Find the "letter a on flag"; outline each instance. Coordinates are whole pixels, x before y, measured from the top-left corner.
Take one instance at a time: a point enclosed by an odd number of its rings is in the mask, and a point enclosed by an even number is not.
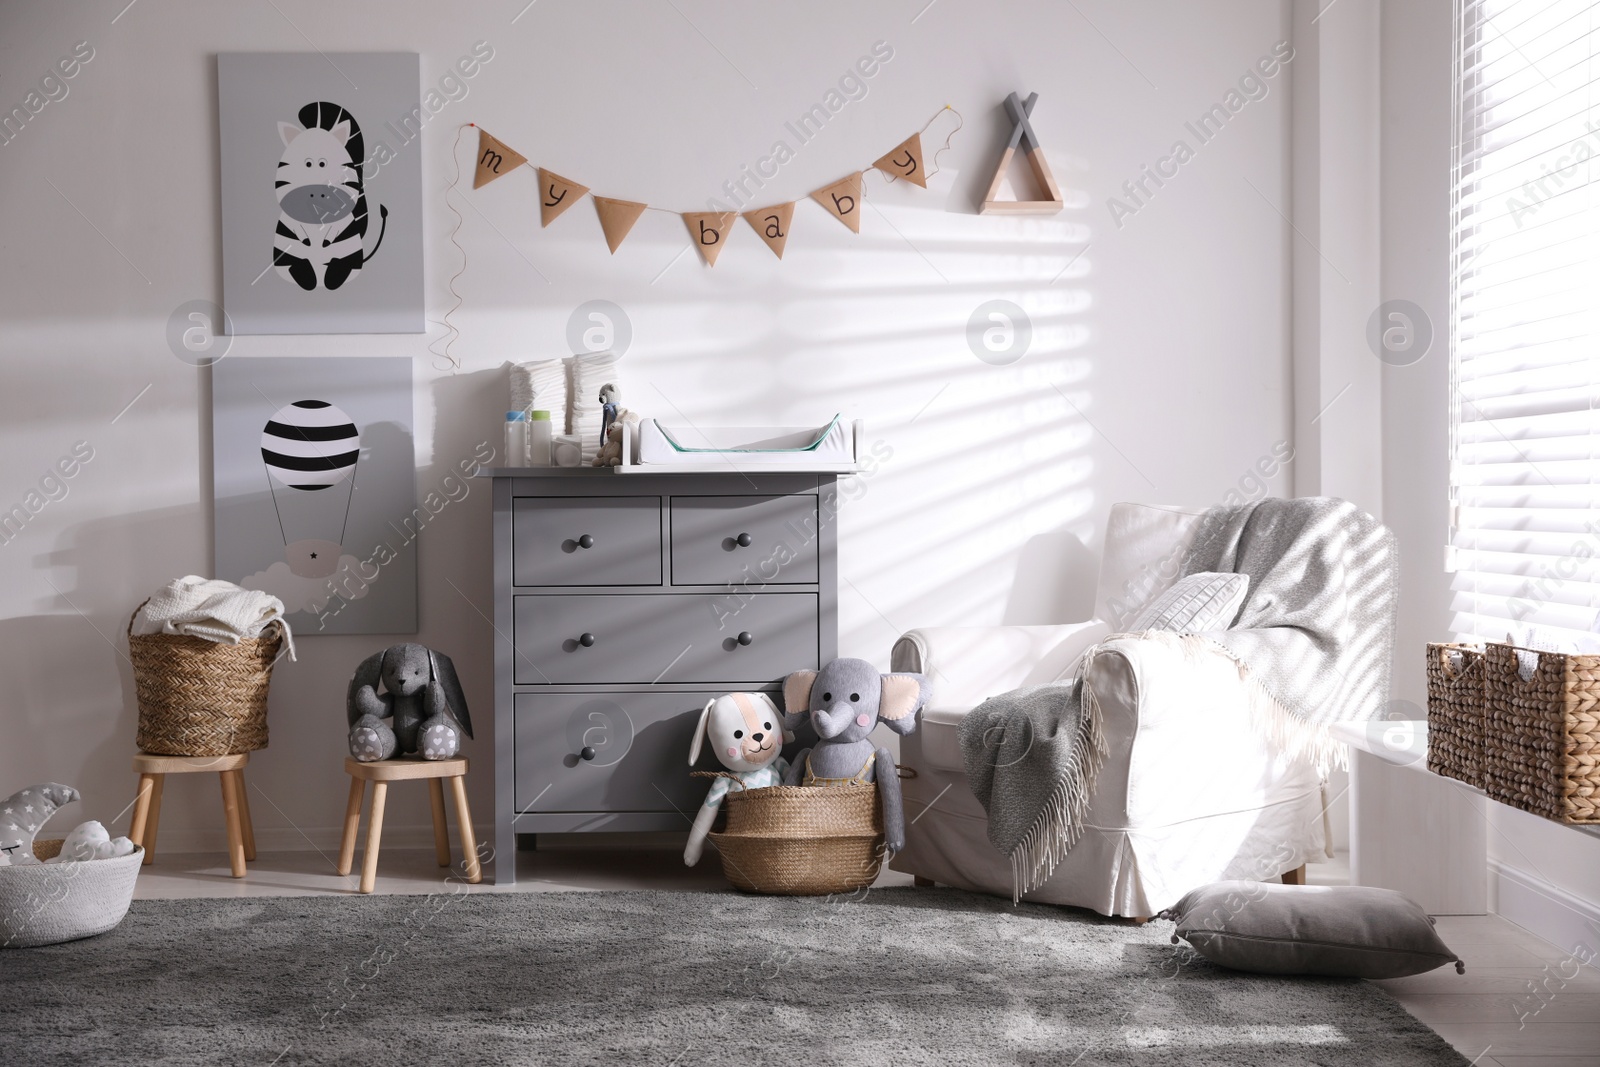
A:
[[[777,257],[781,259],[786,245],[795,206],[794,202],[786,203],[744,213],[743,217],[756,231],[761,238]]]
[[[588,187],[573,182],[543,168],[538,168],[540,187],[541,228],[545,227],[589,191]]]
[[[707,265],[712,266],[720,254],[737,216],[735,212],[719,213],[683,213],[683,217],[689,229],[691,237]]]
[[[874,167],[896,178],[904,179],[922,188],[926,188],[926,178],[919,133],[914,133],[894,149],[876,161]]]
[[[473,187],[478,188],[517,168],[526,162],[526,158],[479,127],[480,139]]]
[[[862,186],[862,173],[859,171],[839,181],[810,193],[811,197],[849,228],[852,232],[859,233]]]

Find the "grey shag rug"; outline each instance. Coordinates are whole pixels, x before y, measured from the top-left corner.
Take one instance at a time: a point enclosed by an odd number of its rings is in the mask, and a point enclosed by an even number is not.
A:
[[[718,1065],[1017,1064],[1281,1065],[1430,1067],[1468,1062],[1383,992],[1360,981],[1247,976],[1215,968],[1169,942],[1171,923],[1129,926],[1078,912],[940,889],[888,889],[848,900],[643,892],[284,898],[136,902],[118,930],[77,943],[0,953],[0,1060],[16,1065],[289,1065],[646,1064]]]

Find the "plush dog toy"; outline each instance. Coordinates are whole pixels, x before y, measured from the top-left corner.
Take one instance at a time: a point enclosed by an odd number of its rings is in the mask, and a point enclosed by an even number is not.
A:
[[[708,740],[719,761],[739,779],[720,777],[713,780],[709,793],[692,826],[684,854],[685,865],[694,866],[700,858],[704,843],[724,798],[730,790],[756,789],[781,784],[789,763],[779,754],[786,738],[783,719],[771,698],[761,693],[731,693],[708,701],[701,715],[690,750],[689,762],[692,767],[698,760],[703,740]]]
[[[374,762],[398,755],[416,755],[428,760],[452,759],[460,750],[462,734],[472,737],[469,713],[459,679],[449,657],[416,643],[397,644],[366,659],[358,667],[348,687],[349,752],[357,761]],[[380,682],[385,691],[378,693]]]
[[[916,714],[928,701],[931,686],[924,675],[907,673],[881,674],[865,660],[843,658],[834,660],[818,672],[803,669],[785,678],[784,695],[787,723],[791,728],[808,717],[819,739],[815,747],[799,751],[786,775],[785,784],[812,786],[850,786],[877,783],[887,848],[892,853],[903,851],[905,838],[902,797],[894,758],[886,747],[874,745],[869,736],[880,720],[897,734],[909,734],[916,727]]]

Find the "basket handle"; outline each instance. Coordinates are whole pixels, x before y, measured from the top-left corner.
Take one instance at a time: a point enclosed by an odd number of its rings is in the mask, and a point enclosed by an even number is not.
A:
[[[133,636],[132,631],[132,627],[139,613],[149,602],[151,598],[147,597],[134,611],[130,616],[127,626],[127,636],[131,638]]]
[[[690,772],[690,777],[721,778],[726,778],[742,784],[743,780],[738,775],[725,771],[712,771],[696,770]]]

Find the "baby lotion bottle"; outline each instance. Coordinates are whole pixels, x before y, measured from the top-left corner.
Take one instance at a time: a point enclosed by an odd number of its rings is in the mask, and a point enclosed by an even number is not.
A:
[[[546,410],[534,410],[530,413],[531,419],[528,425],[528,466],[551,466],[552,460],[553,426],[550,412]]]
[[[524,467],[529,465],[529,426],[526,413],[522,411],[511,411],[506,413],[505,432],[505,465],[509,467]]]

